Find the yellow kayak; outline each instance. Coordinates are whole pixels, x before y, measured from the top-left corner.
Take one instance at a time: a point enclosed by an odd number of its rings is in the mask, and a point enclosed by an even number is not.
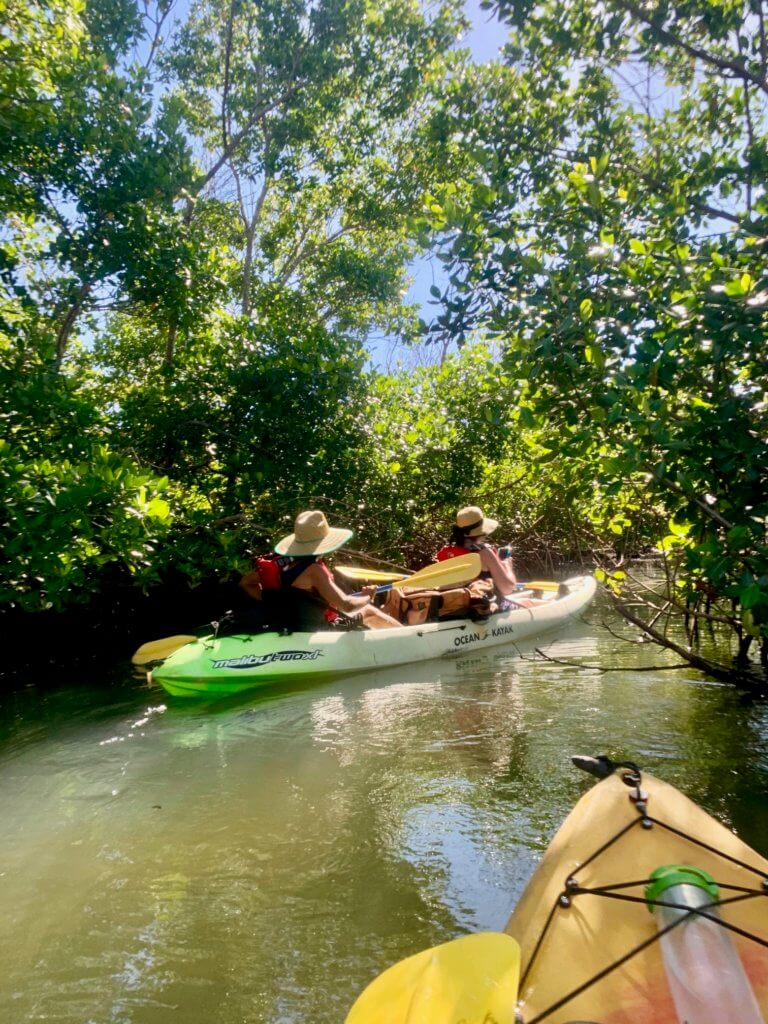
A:
[[[676,789],[628,764],[614,764],[607,758],[574,758],[574,763],[602,779],[577,804],[552,841],[503,932],[465,936],[415,954],[385,970],[366,987],[350,1011],[345,1024],[766,1024],[768,1020],[768,862]]]
[[[630,770],[619,768],[581,798],[553,839],[504,930],[520,943],[522,961],[517,1010],[522,1024],[586,1022],[605,1024],[679,1024],[667,979],[655,920],[645,903],[645,891],[652,872],[664,865],[690,865],[709,873],[719,885],[721,918],[741,932],[727,931],[742,961],[763,1016],[768,1020],[768,861],[672,786],[642,772],[640,780],[641,799],[637,800],[637,785]],[[740,1024],[737,1016],[721,1024]]]

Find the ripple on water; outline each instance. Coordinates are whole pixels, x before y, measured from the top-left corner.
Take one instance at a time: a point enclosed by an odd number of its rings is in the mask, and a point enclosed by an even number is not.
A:
[[[77,692],[31,717],[28,704],[19,734],[0,748],[0,959],[0,1021],[52,1020],[59,1024],[165,1024],[173,1018],[189,1024],[339,1024],[358,989],[388,963],[470,929],[501,927],[554,830],[590,781],[570,767],[569,754],[606,752],[634,758],[681,787],[757,846],[768,850],[768,705],[744,702],[729,688],[701,684],[695,673],[633,671],[659,663],[659,651],[627,646],[590,625],[575,623],[565,634],[540,637],[538,644],[550,657],[612,667],[608,673],[533,660],[533,646],[487,653],[269,693],[206,707],[177,702],[150,713],[145,694],[109,695],[79,711]]]

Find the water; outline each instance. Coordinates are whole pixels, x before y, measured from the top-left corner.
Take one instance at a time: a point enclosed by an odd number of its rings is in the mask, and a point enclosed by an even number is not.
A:
[[[413,952],[474,929],[500,929],[554,831],[590,780],[569,766],[570,753],[623,754],[677,785],[764,854],[768,852],[768,703],[746,700],[730,688],[706,682],[696,672],[636,672],[635,668],[674,660],[649,646],[623,645],[599,626],[600,612],[558,636],[537,641],[553,657],[615,667],[607,674],[521,659],[515,649],[263,694],[246,702],[200,705],[175,702],[130,680],[5,695],[0,706],[0,1021],[69,1024],[257,1024],[340,1024],[356,994],[381,968]]]

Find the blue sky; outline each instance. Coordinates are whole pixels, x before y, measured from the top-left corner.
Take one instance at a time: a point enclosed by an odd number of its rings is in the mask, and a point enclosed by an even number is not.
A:
[[[471,22],[471,29],[460,45],[464,48],[469,48],[475,61],[480,63],[496,59],[506,39],[506,28],[480,7],[480,0],[466,0],[465,9]],[[422,307],[424,319],[429,319],[438,308],[429,292],[431,285],[441,283],[441,264],[433,257],[427,256],[413,262],[410,269],[413,281],[406,298]],[[385,369],[385,364],[391,363],[393,346],[390,340],[371,342],[368,346],[373,364]]]
[[[472,27],[463,44],[471,49],[475,61],[482,62],[494,59],[497,55],[506,38],[506,29],[486,11],[481,10],[479,0],[466,0],[465,9],[472,23]]]

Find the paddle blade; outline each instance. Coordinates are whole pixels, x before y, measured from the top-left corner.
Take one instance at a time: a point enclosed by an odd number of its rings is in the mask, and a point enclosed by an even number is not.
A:
[[[532,590],[553,591],[557,591],[561,584],[554,581],[548,581],[534,580],[536,581],[527,582],[521,585],[526,589]]]
[[[414,574],[396,582],[392,586],[397,589],[410,588],[437,588],[443,586],[459,585],[470,581],[478,576],[482,569],[480,555],[475,552],[430,565]]]
[[[387,583],[408,578],[408,574],[396,572],[389,572],[377,570],[371,570],[359,567],[349,566],[334,566],[334,571],[347,579],[355,581],[369,581],[372,583]]]
[[[346,1024],[486,1024],[514,1024],[520,964],[520,948],[516,941],[504,933],[477,933],[423,951],[392,966],[372,982],[358,998],[346,1019]]]
[[[181,647],[198,639],[195,635],[176,635],[148,642],[139,647],[132,657],[132,663],[136,665],[145,665],[151,662],[163,660]]]

